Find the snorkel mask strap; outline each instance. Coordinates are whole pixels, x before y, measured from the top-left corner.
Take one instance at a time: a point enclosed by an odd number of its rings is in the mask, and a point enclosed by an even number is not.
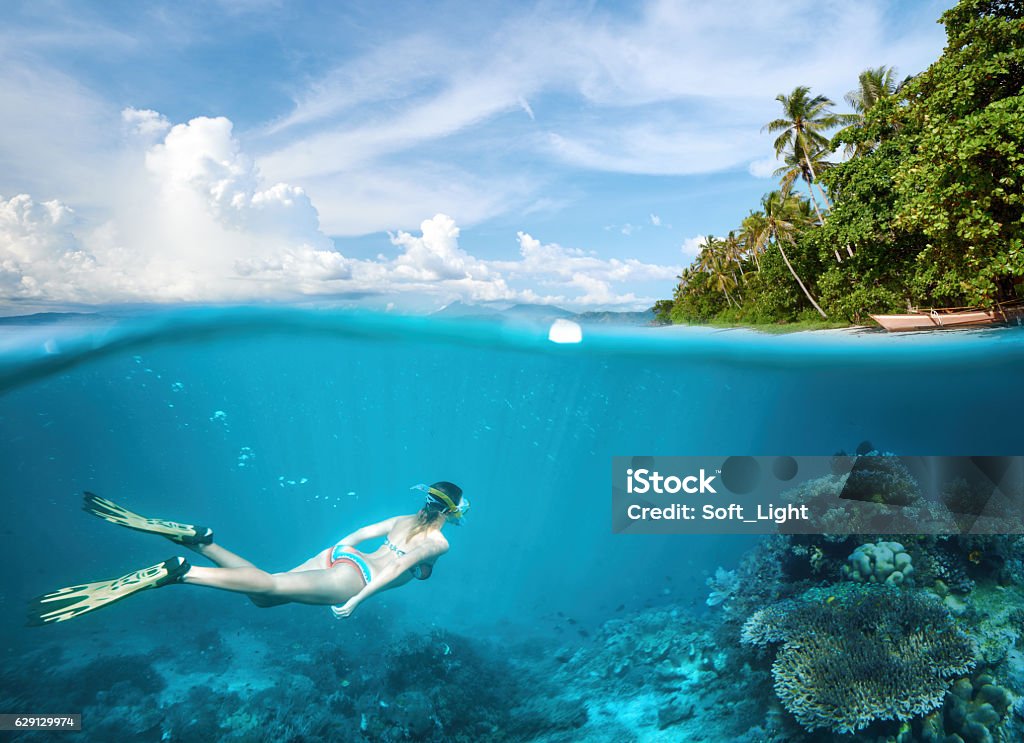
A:
[[[463,497],[462,503],[458,505],[444,492],[436,488],[423,484],[419,484],[412,487],[413,490],[419,490],[427,494],[427,503],[439,503],[447,507],[445,513],[454,519],[453,523],[462,518],[468,507],[469,503],[467,498]]]

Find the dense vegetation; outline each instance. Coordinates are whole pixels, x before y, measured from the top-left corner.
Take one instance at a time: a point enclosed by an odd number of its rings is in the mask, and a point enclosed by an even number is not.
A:
[[[676,322],[784,323],[818,318],[841,322],[866,322],[868,313],[904,312],[907,307],[986,306],[1024,296],[1024,94],[1024,6],[1017,0],[963,0],[941,16],[949,39],[942,56],[923,73],[899,82],[892,67],[873,68],[860,73],[858,88],[845,96],[855,113],[834,114],[833,101],[802,86],[777,97],[783,114],[764,128],[778,135],[774,147],[782,162],[780,184],[725,237],[707,236],[695,261],[681,273],[673,299],[656,303],[659,318]]]

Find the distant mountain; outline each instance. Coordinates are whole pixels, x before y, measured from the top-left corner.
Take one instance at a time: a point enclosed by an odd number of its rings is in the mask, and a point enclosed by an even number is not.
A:
[[[503,311],[502,314],[506,316],[528,319],[552,320],[560,318],[574,318],[576,314],[568,310],[552,305],[516,304]]]
[[[0,317],[0,324],[9,325],[42,325],[58,323],[64,323],[83,320],[95,320],[103,316],[93,313],[59,312],[44,312],[35,314]]]
[[[652,310],[633,312],[603,311],[591,311],[576,313],[554,305],[516,304],[504,309],[486,305],[470,305],[456,301],[432,314],[439,317],[462,318],[500,322],[522,322],[547,324],[559,319],[569,319],[583,324],[598,325],[648,326],[654,324],[655,316]]]
[[[623,312],[615,311],[590,311],[577,314],[575,320],[581,324],[623,325],[636,326],[648,326],[656,324],[654,310]]]
[[[496,318],[502,311],[496,308],[484,305],[469,305],[465,304],[460,301],[454,301],[448,305],[430,314],[441,317],[478,318]]]

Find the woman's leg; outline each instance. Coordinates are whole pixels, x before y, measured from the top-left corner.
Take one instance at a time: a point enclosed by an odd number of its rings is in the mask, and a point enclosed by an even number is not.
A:
[[[247,567],[254,568],[256,567],[253,563],[227,550],[219,545],[214,543],[209,544],[187,545],[194,551],[209,559],[222,568],[238,568]]]
[[[213,562],[221,568],[233,569],[240,568],[249,568],[257,572],[246,574],[240,574],[231,580],[242,580],[245,585],[261,585],[263,578],[259,575],[266,576],[271,575],[257,567],[251,562],[215,543],[210,544],[188,545],[190,549],[202,555]],[[293,599],[278,597],[272,597],[263,592],[250,591],[243,588],[241,592],[247,593],[250,600],[260,608],[267,608],[288,603]],[[317,570],[322,569],[327,553],[331,550],[326,550],[289,572]],[[228,590],[240,590],[236,588],[229,588],[225,586],[213,585]],[[198,568],[193,566],[189,574],[193,574]],[[245,582],[252,581],[254,576],[257,583]]]
[[[272,574],[254,567],[228,567],[214,568],[194,566],[183,576],[182,583],[198,585],[247,594],[251,600],[259,606],[273,606],[290,602],[326,605],[343,603],[360,591],[364,585],[360,574],[354,569],[326,569]]]

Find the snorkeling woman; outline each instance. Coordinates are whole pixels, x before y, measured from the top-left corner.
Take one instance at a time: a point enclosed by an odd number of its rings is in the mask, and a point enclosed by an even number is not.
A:
[[[360,528],[288,572],[268,573],[215,543],[211,528],[143,517],[93,493],[85,493],[84,510],[110,522],[136,530],[156,534],[187,547],[214,562],[218,567],[193,566],[183,557],[178,556],[115,579],[63,588],[35,599],[29,608],[29,624],[36,625],[64,621],[115,602],[143,590],[178,583],[215,588],[245,594],[259,607],[271,607],[293,602],[318,605],[330,605],[336,618],[348,618],[361,603],[375,593],[399,587],[414,579],[428,579],[438,558],[448,551],[449,543],[440,531],[447,522],[459,526],[470,505],[457,485],[444,481],[412,488],[424,492],[427,500],[417,514],[398,516]],[[384,536],[384,543],[373,552],[363,553],[355,545]]]

